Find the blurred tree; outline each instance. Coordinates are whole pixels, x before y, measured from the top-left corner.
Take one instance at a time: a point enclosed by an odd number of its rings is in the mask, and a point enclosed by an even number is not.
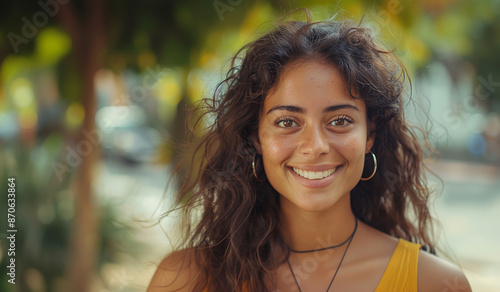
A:
[[[94,76],[99,68],[106,66],[118,71],[130,66],[141,71],[157,62],[172,67],[185,67],[183,80],[197,61],[197,52],[211,28],[222,21],[238,23],[244,14],[245,9],[235,9],[244,1],[232,1],[220,4],[203,1],[130,1],[124,2],[91,0],[87,1],[43,0],[38,2],[28,1],[9,1],[0,12],[0,26],[7,36],[0,40],[0,59],[2,63],[10,54],[27,55],[33,54],[35,39],[45,27],[58,26],[64,29],[72,40],[72,52],[58,67],[60,71],[60,85],[64,100],[81,102],[85,115],[81,129],[76,133],[66,131],[66,143],[71,147],[84,144],[88,138],[86,133],[94,133],[95,127],[96,99],[94,91]],[[75,213],[71,230],[69,268],[66,291],[89,291],[93,272],[96,264],[99,219],[92,192],[93,170],[99,149],[96,145],[82,158],[74,177],[74,190],[76,194],[74,202]],[[173,141],[180,142],[184,140],[185,130],[186,106],[189,102],[186,93],[186,82],[182,82],[184,86],[173,128]],[[68,169],[58,170],[67,175]],[[69,87],[64,84],[74,85]]]
[[[54,21],[61,24],[72,39],[73,47],[73,52],[69,57],[74,58],[76,66],[69,71],[76,71],[81,84],[82,93],[76,94],[81,102],[85,111],[82,131],[72,135],[69,144],[78,145],[87,139],[83,132],[91,133],[95,127],[96,100],[94,94],[94,74],[101,67],[102,53],[106,46],[105,3],[97,0],[73,2],[49,0],[36,2],[30,1],[20,1],[7,3],[0,16],[2,29],[7,31],[7,40],[3,38],[0,51],[2,60],[10,53],[28,55],[32,53],[33,47],[40,30],[48,26],[58,25]],[[75,215],[73,222],[70,253],[69,276],[67,291],[88,291],[97,252],[97,214],[92,195],[92,171],[98,148],[94,147],[81,161],[75,181]]]

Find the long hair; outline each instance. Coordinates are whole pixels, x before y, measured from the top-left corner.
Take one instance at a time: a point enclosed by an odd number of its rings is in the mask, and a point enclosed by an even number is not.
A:
[[[388,51],[377,45],[369,29],[349,20],[312,22],[308,13],[308,21],[288,21],[277,25],[275,29],[243,47],[232,60],[230,69],[224,81],[219,84],[212,98],[203,99],[197,107],[199,115],[194,127],[201,130],[189,160],[183,163],[178,174],[187,174],[177,196],[178,207],[182,209],[185,222],[183,248],[194,250],[198,268],[202,277],[198,277],[196,291],[206,288],[210,291],[267,291],[266,282],[270,274],[284,259],[275,256],[286,249],[279,230],[279,196],[267,180],[265,172],[250,137],[257,133],[259,117],[267,94],[277,83],[284,68],[293,61],[314,59],[326,62],[339,70],[353,98],[362,98],[366,104],[368,119],[376,124],[376,137],[372,150],[378,157],[378,171],[371,180],[361,181],[351,192],[351,203],[354,214],[365,223],[390,235],[422,244],[434,251],[434,245],[430,237],[431,219],[427,202],[431,192],[425,183],[423,159],[424,152],[413,129],[405,120],[403,111],[409,80],[406,70],[393,51]],[[252,162],[256,165],[256,178],[252,169]]]

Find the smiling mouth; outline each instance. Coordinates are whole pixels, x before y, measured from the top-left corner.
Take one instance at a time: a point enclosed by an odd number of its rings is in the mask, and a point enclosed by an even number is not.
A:
[[[300,176],[307,179],[313,180],[317,180],[322,179],[331,175],[338,169],[338,165],[337,167],[328,170],[316,172],[303,170],[296,168],[292,167],[292,170]]]

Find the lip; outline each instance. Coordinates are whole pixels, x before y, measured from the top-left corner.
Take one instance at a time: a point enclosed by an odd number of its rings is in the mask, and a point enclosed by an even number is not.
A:
[[[303,186],[310,188],[323,188],[331,184],[335,179],[338,174],[342,169],[342,165],[333,166],[335,165],[320,165],[314,166],[294,166],[293,167],[309,171],[317,171],[317,172],[331,169],[337,167],[336,171],[330,175],[321,179],[315,179],[313,180],[302,177],[294,171],[291,166],[287,167],[292,176],[296,179],[297,182]]]

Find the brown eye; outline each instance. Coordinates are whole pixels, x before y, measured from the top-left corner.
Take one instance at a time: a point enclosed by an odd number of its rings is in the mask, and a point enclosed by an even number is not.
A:
[[[289,119],[286,119],[281,121],[277,124],[280,126],[284,128],[286,128],[293,127],[295,123],[295,122]]]
[[[344,119],[339,119],[335,120],[331,123],[337,126],[342,126],[346,125],[347,121]]]
[[[331,122],[331,125],[339,127],[344,127],[348,125],[350,123],[352,123],[352,121],[349,117],[345,116],[343,116],[336,119]]]

